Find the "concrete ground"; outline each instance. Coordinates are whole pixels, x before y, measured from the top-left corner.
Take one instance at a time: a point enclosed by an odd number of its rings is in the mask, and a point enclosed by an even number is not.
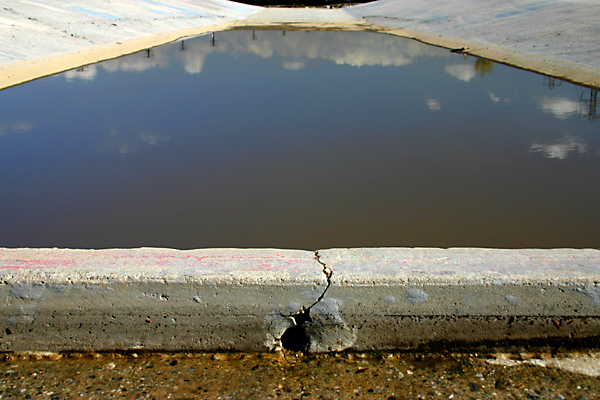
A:
[[[600,87],[600,45],[598,39],[600,32],[600,2],[593,0],[570,1],[558,0],[532,1],[528,0],[498,1],[473,0],[465,1],[431,0],[380,0],[372,3],[340,9],[265,9],[222,0],[163,0],[159,2],[139,0],[126,0],[115,2],[108,0],[4,0],[0,9],[0,89],[43,76],[144,49],[175,40],[212,31],[251,26],[296,28],[301,29],[367,29],[415,38],[428,43],[450,48],[464,48],[464,52],[547,74],[592,87]]]
[[[518,354],[460,354],[342,353],[304,356],[296,353],[212,353],[180,353],[140,354],[10,354],[0,361],[0,394],[1,398],[99,399],[115,398],[184,399],[263,399],[267,398],[290,399],[486,399],[596,399],[600,396],[599,353],[562,353],[555,356],[525,352]]]

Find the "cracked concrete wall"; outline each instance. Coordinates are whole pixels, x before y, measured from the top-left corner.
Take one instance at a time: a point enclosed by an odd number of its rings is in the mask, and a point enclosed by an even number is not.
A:
[[[293,302],[303,302],[308,305],[315,298],[306,298],[307,286],[298,285],[200,284],[190,283],[119,283],[115,285],[74,285],[58,288],[48,285],[44,291],[44,297],[15,299],[8,287],[1,288],[0,295],[4,298],[13,296],[11,303],[2,307],[0,313],[0,350],[99,350],[122,349],[157,349],[182,350],[186,349],[260,351],[274,349],[266,342],[265,326],[268,315],[276,310],[287,314],[287,304]]]
[[[438,342],[462,341],[467,343],[516,339],[581,338],[598,337],[600,330],[600,305],[598,299],[600,276],[600,250],[563,250],[417,249],[391,249],[337,249],[316,251],[216,249],[182,251],[164,249],[97,250],[25,249],[0,249],[0,351],[165,350],[208,350],[267,351],[279,350],[284,344],[306,352],[383,349],[411,349]]]
[[[469,343],[491,341],[598,337],[600,330],[600,312],[597,283],[600,272],[600,251],[590,249],[583,250],[563,249],[539,250],[535,249],[515,250],[457,248],[453,249],[336,249],[319,251],[319,260],[331,269],[331,285],[323,301],[331,300],[338,304],[339,316],[357,337],[351,348],[358,350],[385,349],[412,349],[438,342],[464,342]]]
[[[327,285],[327,280],[313,252],[277,250],[230,250],[226,249],[182,251],[163,249],[107,250],[0,249],[0,351],[38,351],[135,349],[162,350],[217,350],[261,351],[274,350],[278,337],[269,337],[269,318],[273,313],[288,316],[315,303]]]

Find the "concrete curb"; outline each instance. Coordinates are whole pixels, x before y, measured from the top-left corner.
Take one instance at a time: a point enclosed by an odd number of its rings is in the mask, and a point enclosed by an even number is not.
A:
[[[1,296],[0,313],[0,351],[192,350],[270,351],[282,348],[313,351],[412,349],[441,342],[475,343],[485,341],[548,339],[583,339],[599,336],[600,326],[600,251],[563,249],[543,250],[439,249],[385,248],[381,249],[336,249],[320,251],[212,249],[182,251],[165,249],[94,250],[28,249],[0,249]]]

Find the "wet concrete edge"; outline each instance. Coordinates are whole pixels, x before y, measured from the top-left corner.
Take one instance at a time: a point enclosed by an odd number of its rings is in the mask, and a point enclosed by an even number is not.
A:
[[[532,54],[516,51],[486,43],[481,43],[464,39],[451,37],[444,35],[433,35],[429,33],[408,29],[395,29],[380,25],[373,25],[372,30],[377,32],[409,38],[428,44],[448,49],[461,54],[466,54],[482,58],[516,68],[545,75],[575,84],[595,89],[600,89],[600,69],[591,66],[538,56]]]

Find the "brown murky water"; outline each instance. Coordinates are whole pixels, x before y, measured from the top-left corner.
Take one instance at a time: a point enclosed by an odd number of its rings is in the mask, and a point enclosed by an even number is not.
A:
[[[186,40],[0,91],[0,246],[94,248],[144,246],[182,248],[235,247],[317,248],[378,246],[481,247],[600,247],[600,128],[597,110],[597,91],[398,37],[365,32],[232,31]]]
[[[74,354],[51,360],[46,357],[32,357],[6,354],[0,366],[0,398],[90,399],[95,398],[146,399],[258,399],[267,398],[290,399],[491,399],[596,399],[600,397],[600,379],[570,372],[531,365],[505,366],[486,364],[484,355],[472,354],[439,354],[429,355],[384,353],[380,354],[343,353],[306,356],[287,352],[274,354],[154,354],[136,355],[100,354],[90,355]],[[518,359],[524,355],[513,355]]]

